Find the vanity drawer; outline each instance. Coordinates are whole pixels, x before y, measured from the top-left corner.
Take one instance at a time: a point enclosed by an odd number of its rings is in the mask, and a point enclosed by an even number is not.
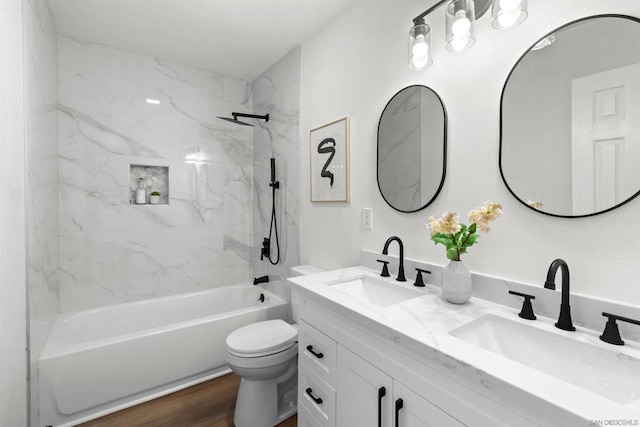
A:
[[[306,364],[316,375],[330,386],[335,388],[336,380],[336,342],[323,333],[301,320],[299,327],[299,357],[300,363]]]
[[[306,365],[303,362],[300,366],[298,382],[298,396],[299,402],[312,416],[320,426],[327,427],[335,427],[335,411],[336,407],[335,396],[335,390],[322,380]]]
[[[298,400],[298,406],[297,427],[322,427],[322,424],[318,421],[315,418],[302,402],[303,401]]]

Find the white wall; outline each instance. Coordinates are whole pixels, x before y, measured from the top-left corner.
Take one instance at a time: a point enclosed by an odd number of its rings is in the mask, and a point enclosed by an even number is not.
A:
[[[326,268],[336,268],[356,264],[360,248],[379,251],[390,234],[400,236],[405,244],[405,256],[442,265],[446,263],[444,248],[431,242],[424,224],[430,215],[439,216],[446,211],[456,211],[464,217],[472,209],[488,200],[503,203],[504,213],[491,230],[463,259],[473,271],[542,285],[550,262],[557,257],[564,258],[570,266],[573,292],[640,304],[637,279],[640,274],[640,241],[633,237],[640,232],[640,200],[636,200],[612,212],[591,218],[562,219],[545,216],[528,209],[513,198],[501,180],[498,167],[500,95],[507,75],[521,54],[539,37],[570,21],[593,14],[618,13],[640,17],[640,2],[633,0],[538,0],[529,2],[530,16],[520,27],[503,32],[492,30],[487,14],[476,25],[476,45],[468,51],[452,55],[444,49],[444,19],[442,7],[426,19],[432,27],[434,66],[423,72],[413,72],[407,68],[406,39],[413,18],[427,8],[425,1],[361,1],[347,11],[329,27],[302,45],[301,124],[301,260]],[[423,84],[435,90],[443,100],[448,114],[448,159],[446,180],[439,198],[425,210],[412,214],[397,213],[383,201],[376,186],[376,134],[378,119],[389,98],[401,88],[413,84]],[[351,117],[351,202],[338,204],[309,203],[309,130],[344,116]],[[373,231],[363,230],[360,224],[362,207],[373,207]],[[415,272],[407,272],[412,279]]]
[[[25,186],[24,111],[23,96],[24,82],[23,73],[22,0],[0,0],[0,7],[0,427],[27,426],[27,411],[26,298],[25,211]]]

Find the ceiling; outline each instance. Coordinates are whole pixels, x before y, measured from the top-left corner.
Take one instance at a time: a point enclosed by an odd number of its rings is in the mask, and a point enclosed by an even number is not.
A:
[[[49,0],[51,11],[59,33],[145,55],[248,80],[252,80],[261,74],[293,48],[307,39],[335,19],[356,0]]]

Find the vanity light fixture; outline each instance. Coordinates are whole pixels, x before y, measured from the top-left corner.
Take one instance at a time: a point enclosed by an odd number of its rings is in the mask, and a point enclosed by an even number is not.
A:
[[[527,4],[527,0],[493,0],[492,7],[492,26],[497,29],[508,29],[518,25],[524,21],[528,17]]]
[[[473,0],[451,0],[446,8],[446,37],[447,41],[446,46],[447,50],[454,52],[458,52],[469,48],[475,44],[475,39],[473,35],[473,23],[475,20],[475,6]]]
[[[415,71],[423,70],[429,67],[433,62],[430,56],[430,45],[431,31],[429,26],[425,22],[424,18],[419,18],[416,25],[411,28],[409,35],[409,68]]]
[[[528,17],[527,6],[527,0],[440,0],[431,7],[413,19],[413,26],[410,30],[408,47],[409,68],[417,71],[427,69],[433,62],[431,52],[431,30],[425,20],[426,16],[446,3],[446,50],[453,52],[459,52],[469,48],[475,44],[474,29],[474,22],[486,13],[490,6],[492,10],[492,26],[497,29],[507,29],[519,25]]]

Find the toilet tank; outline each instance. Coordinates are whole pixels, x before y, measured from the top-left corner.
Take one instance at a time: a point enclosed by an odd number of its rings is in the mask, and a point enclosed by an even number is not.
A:
[[[296,277],[314,274],[319,273],[327,271],[313,265],[301,265],[292,267],[290,271],[290,277]],[[297,324],[299,320],[299,306],[300,296],[297,291],[291,289],[291,305],[293,321]]]

